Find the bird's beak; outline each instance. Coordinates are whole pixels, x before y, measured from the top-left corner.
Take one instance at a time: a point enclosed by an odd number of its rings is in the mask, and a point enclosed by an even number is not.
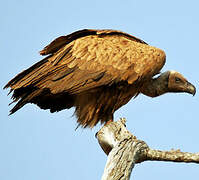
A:
[[[196,93],[196,89],[195,86],[188,82],[187,85],[187,93],[189,93],[193,95],[193,97]]]

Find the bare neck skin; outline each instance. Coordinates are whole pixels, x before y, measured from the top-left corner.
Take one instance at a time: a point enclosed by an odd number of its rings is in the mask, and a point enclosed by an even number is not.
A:
[[[151,80],[149,80],[145,83],[143,85],[141,89],[141,93],[142,93],[147,96],[152,97],[156,97],[168,92],[169,92],[168,86],[169,72],[169,71],[163,73],[158,77],[156,78],[152,78]]]

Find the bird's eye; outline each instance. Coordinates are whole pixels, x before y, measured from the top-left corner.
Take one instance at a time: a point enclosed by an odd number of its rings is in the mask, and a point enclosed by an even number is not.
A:
[[[175,77],[175,82],[179,83],[180,82],[183,80],[179,79],[181,78]]]

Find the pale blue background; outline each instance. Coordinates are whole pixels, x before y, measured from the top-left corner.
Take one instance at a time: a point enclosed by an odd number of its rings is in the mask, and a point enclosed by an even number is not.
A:
[[[106,157],[99,146],[94,136],[100,127],[100,125],[92,130],[85,130],[79,129],[75,131],[76,123],[72,110],[52,114],[47,111],[41,110],[34,105],[27,105],[15,114],[9,117],[8,112],[11,107],[7,107],[10,101],[6,91],[1,90],[5,83],[21,71],[41,59],[37,52],[55,38],[83,28],[108,28],[120,30],[141,38],[150,44],[165,50],[167,57],[167,62],[163,70],[176,70],[182,73],[199,89],[198,82],[199,73],[198,69],[199,63],[198,53],[199,49],[199,4],[197,0],[169,0],[165,1],[155,0],[102,0],[98,1],[90,0],[79,1],[75,0],[67,1],[62,0],[50,1],[36,0],[32,1],[18,0],[6,0],[1,2],[0,13],[0,75],[1,79],[0,84],[0,171],[0,180],[57,180],[82,179],[87,180],[100,179],[106,162]],[[199,120],[198,116],[199,106],[199,95],[193,96],[186,94],[168,94],[154,99],[141,95],[116,112],[115,119],[126,117],[128,121],[126,127],[138,137],[146,141],[150,147],[165,150],[176,149],[180,148],[182,151],[199,152]],[[158,162],[145,162],[136,166],[132,175],[131,179],[140,180],[147,179],[160,180],[176,179],[185,180],[189,179],[194,180],[199,180],[199,165],[193,164]]]

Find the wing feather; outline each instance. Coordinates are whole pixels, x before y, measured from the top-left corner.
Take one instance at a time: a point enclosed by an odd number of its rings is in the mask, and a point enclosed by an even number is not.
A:
[[[47,63],[31,72],[17,83],[12,86],[13,89],[26,86],[33,84],[41,88],[49,88],[54,93],[59,93],[62,91],[69,91],[74,94],[77,93],[111,83],[115,81],[126,81],[130,84],[141,78],[144,79],[150,78],[154,75],[158,73],[164,64],[165,60],[165,55],[163,51],[159,49],[146,44],[137,42],[122,36],[116,35],[112,35],[100,37],[97,35],[88,36],[82,37],[71,42],[63,47],[49,58]],[[97,77],[99,73],[104,73],[103,77],[98,81],[93,81],[95,74]],[[58,89],[59,83],[62,84],[63,88]]]
[[[49,108],[52,101],[48,100],[49,97],[58,101],[63,93],[67,93],[67,99],[71,95],[80,94],[90,90],[91,91],[97,88],[125,81],[129,84],[132,84],[136,82],[146,80],[159,73],[165,62],[166,57],[164,52],[157,48],[148,45],[143,41],[135,37],[119,31],[107,30],[81,30],[67,36],[63,36],[56,39],[42,50],[39,54],[44,55],[50,55],[28,69],[19,74],[6,85],[5,88],[10,87],[14,92],[13,96],[15,101],[21,99],[19,102],[19,107],[15,107],[14,112],[28,102],[33,102],[44,108]],[[74,104],[70,102],[68,105],[62,103],[60,107],[55,103],[54,103],[57,107],[50,110],[55,111],[56,109],[69,108]],[[40,97],[49,102],[50,105],[40,102]],[[39,96],[45,92],[45,96]],[[54,99],[53,94],[58,95]]]
[[[157,48],[144,44],[132,41],[122,36],[115,35],[103,37],[103,38],[94,35],[80,38],[72,42],[64,47],[63,49],[64,53],[68,48],[67,46],[72,46],[70,51],[73,61],[68,60],[67,53],[65,57],[62,57],[62,61],[56,65],[67,65],[68,68],[72,68],[76,67],[71,76],[65,76],[60,83],[64,85],[65,91],[69,91],[72,93],[80,93],[84,91],[114,82],[122,81],[126,81],[131,84],[138,80],[150,78],[159,72],[165,62],[165,53],[161,50]],[[94,81],[95,77],[93,76],[98,76],[101,72],[103,75],[98,81]],[[53,84],[49,82],[47,87],[54,91]],[[49,81],[52,79],[48,77]],[[61,92],[63,89],[61,87]]]

